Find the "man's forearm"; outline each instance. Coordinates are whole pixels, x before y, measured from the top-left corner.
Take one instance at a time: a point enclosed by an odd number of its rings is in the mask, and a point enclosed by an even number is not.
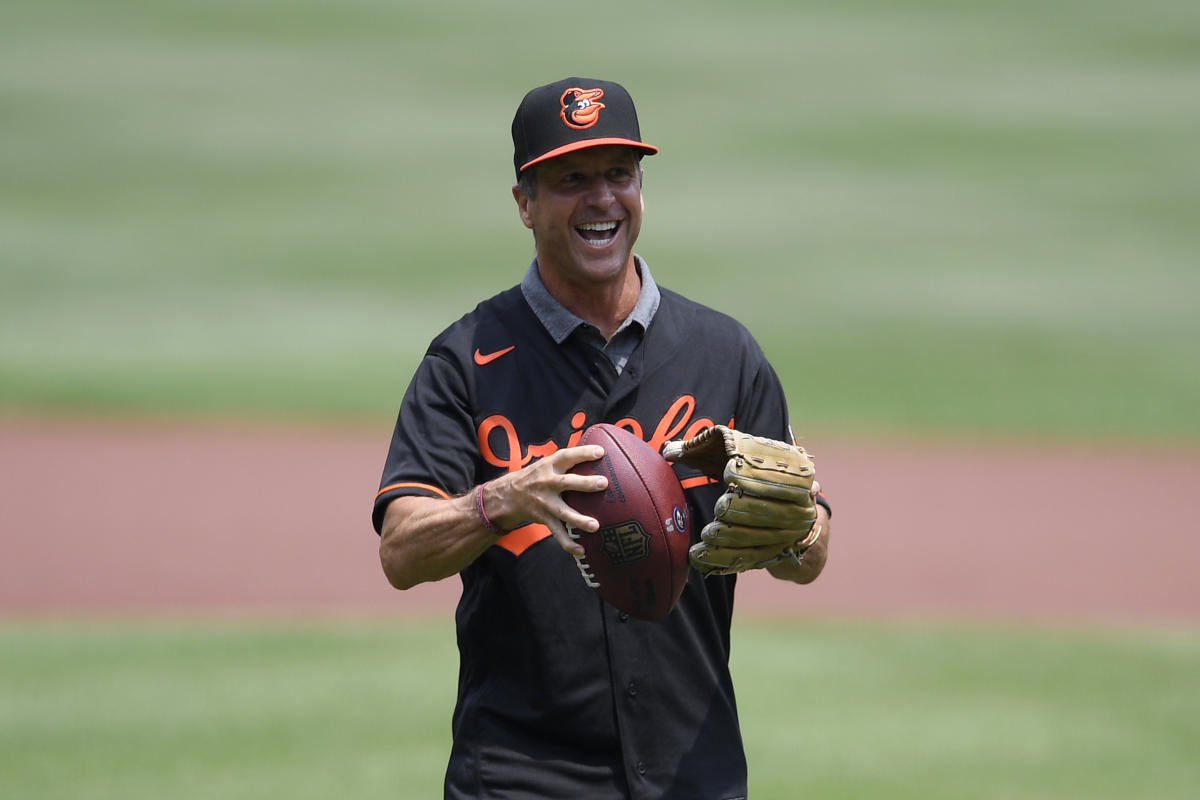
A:
[[[476,510],[474,496],[468,495],[449,499],[409,496],[397,498],[390,503],[385,514],[380,542],[380,559],[383,570],[390,583],[398,589],[407,589],[421,583],[439,580],[458,573],[472,562],[496,541],[497,536],[485,527]]]

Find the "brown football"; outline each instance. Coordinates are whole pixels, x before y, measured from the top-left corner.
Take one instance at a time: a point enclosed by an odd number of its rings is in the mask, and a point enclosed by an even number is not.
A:
[[[572,470],[578,474],[608,476],[608,488],[602,492],[566,492],[563,497],[573,508],[600,521],[597,532],[571,531],[586,553],[577,559],[582,577],[605,601],[631,616],[646,620],[663,620],[675,606],[688,579],[690,535],[690,519],[683,490],[669,462],[635,434],[611,424],[601,423],[590,426],[582,435],[580,445],[601,445],[606,453],[602,459],[580,463]]]

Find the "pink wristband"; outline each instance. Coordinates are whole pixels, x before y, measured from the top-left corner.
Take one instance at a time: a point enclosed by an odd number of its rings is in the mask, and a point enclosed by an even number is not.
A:
[[[484,484],[480,484],[477,488],[475,494],[475,504],[478,515],[485,528],[498,536],[505,535],[506,532],[494,524],[489,518],[485,512],[483,498]]]

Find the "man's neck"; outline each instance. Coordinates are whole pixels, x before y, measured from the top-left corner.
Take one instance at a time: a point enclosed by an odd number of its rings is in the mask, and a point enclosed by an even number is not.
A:
[[[615,280],[603,283],[570,282],[548,274],[539,269],[539,274],[548,292],[569,311],[585,321],[597,327],[606,339],[610,339],[637,304],[641,290],[641,280],[632,256],[629,263]]]

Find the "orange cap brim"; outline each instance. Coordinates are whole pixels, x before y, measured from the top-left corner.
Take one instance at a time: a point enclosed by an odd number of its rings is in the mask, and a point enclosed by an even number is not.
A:
[[[642,151],[647,155],[654,155],[660,151],[657,147],[643,142],[622,138],[597,138],[573,142],[550,151],[520,166],[520,172],[531,166],[568,153],[591,147],[609,145],[624,145],[633,147]]]

